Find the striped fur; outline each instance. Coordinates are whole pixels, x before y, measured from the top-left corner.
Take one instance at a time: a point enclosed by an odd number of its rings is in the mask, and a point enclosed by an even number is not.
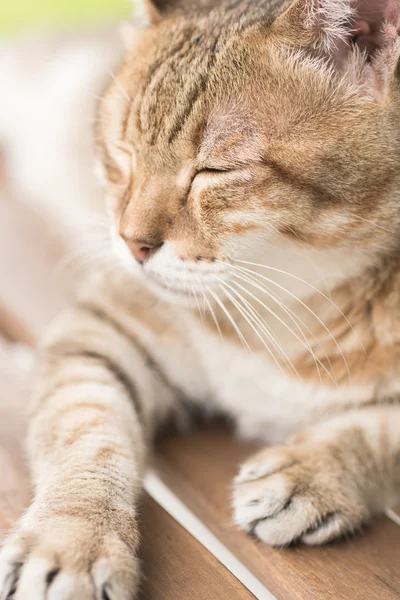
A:
[[[6,543],[0,558],[0,590],[4,597],[16,586],[16,600],[36,594],[36,599],[130,599],[139,585],[137,508],[146,461],[154,434],[169,420],[187,428],[193,412],[223,413],[236,422],[239,433],[270,445],[243,465],[234,483],[235,521],[271,545],[287,545],[296,540],[318,545],[356,529],[383,511],[400,491],[400,267],[399,256],[400,202],[398,162],[400,155],[397,7],[395,0],[332,1],[298,0],[294,3],[258,1],[199,2],[198,7],[160,1],[151,6],[148,23],[139,31],[124,65],[102,101],[99,152],[105,174],[115,248],[122,262],[116,267],[105,266],[89,277],[70,310],[59,318],[43,341],[40,370],[32,411],[28,449],[36,488],[34,502]],[[135,244],[153,249],[144,265],[135,261],[127,247]]]

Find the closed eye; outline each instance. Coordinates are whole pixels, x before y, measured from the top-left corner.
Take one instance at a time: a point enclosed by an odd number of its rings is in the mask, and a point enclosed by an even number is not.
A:
[[[227,168],[223,169],[224,168],[217,168],[207,167],[198,171],[196,175],[208,174],[213,175],[225,174],[233,171],[236,169],[231,169]]]

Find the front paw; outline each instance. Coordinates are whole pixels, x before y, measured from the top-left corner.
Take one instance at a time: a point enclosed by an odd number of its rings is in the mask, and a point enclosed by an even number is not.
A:
[[[130,510],[110,510],[101,515],[95,511],[91,514],[82,507],[81,515],[79,509],[71,510],[67,508],[51,514],[46,507],[31,507],[17,528],[7,540],[0,554],[0,599],[33,600],[132,600],[137,591],[139,575],[136,554],[138,539],[136,522]]]
[[[336,446],[321,442],[313,442],[269,449],[262,451],[243,465],[234,485],[234,500],[235,520],[245,531],[253,534],[264,542],[274,546],[282,546],[299,541],[309,544],[323,544],[347,532],[354,531],[371,516],[363,495]]]

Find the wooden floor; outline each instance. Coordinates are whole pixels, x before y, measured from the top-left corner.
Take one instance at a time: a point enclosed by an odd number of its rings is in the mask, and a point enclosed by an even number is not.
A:
[[[271,549],[246,536],[231,524],[230,486],[239,464],[255,448],[234,442],[230,432],[216,425],[186,437],[167,437],[159,442],[141,508],[143,536],[142,555],[145,573],[142,591],[142,600],[229,600],[254,598],[288,600],[400,600],[400,526],[385,516],[361,536],[320,548]],[[46,325],[65,303],[75,283],[67,277],[55,275],[55,266],[62,255],[54,230],[54,225],[28,208],[4,180],[0,185],[0,513],[0,530],[7,531],[29,502],[30,490],[22,448],[26,422],[24,414],[31,387],[35,343]]]

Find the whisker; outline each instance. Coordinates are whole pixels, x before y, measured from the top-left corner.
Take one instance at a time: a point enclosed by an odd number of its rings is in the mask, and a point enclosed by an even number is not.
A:
[[[201,315],[201,316],[203,323],[205,318],[206,312],[206,304],[205,293],[200,277],[197,277],[197,281],[200,287],[202,295],[203,305],[201,308],[200,303],[199,304],[199,308]]]
[[[351,381],[351,376],[347,361],[341,348],[334,335],[331,331],[317,314],[299,298],[294,294],[276,282],[272,280],[261,275],[256,274],[257,276],[262,278],[275,285],[280,289],[281,289],[302,305],[308,312],[314,316],[328,334],[330,338],[334,343],[337,348],[342,359],[345,365],[349,381]],[[244,269],[245,272],[249,272],[254,274],[254,272],[247,269]],[[251,284],[255,287],[257,287],[255,284]]]
[[[352,216],[362,221],[374,226],[379,229],[385,232],[392,234],[394,232],[389,230],[374,222],[355,214],[352,215]]]
[[[198,278],[198,280],[202,293],[203,302],[203,306],[202,308],[204,319],[206,315],[207,301],[206,290],[205,292],[202,282],[200,278]]]
[[[226,287],[230,288],[238,297],[240,299],[244,300],[242,296],[226,283],[222,283],[220,287],[221,287],[228,298],[237,309],[242,315],[245,319],[251,328],[260,340],[268,352],[282,374],[287,378],[287,375],[282,367],[282,366],[260,333],[259,333],[254,325],[254,319],[257,325],[257,320],[249,315],[249,311],[246,311],[244,307],[239,305],[241,304],[227,291]],[[293,365],[287,356],[288,363],[291,367],[296,375],[300,378],[300,377]],[[268,338],[274,341],[271,334],[263,328]]]
[[[111,77],[121,93],[130,105],[132,103],[132,99],[125,88],[122,84],[118,79],[116,75],[109,67],[106,63],[101,61],[99,56],[93,48],[90,48],[90,51],[96,59],[107,74]],[[81,41],[78,34],[70,27],[66,25],[66,29],[79,41]]]
[[[235,294],[240,298],[242,302],[247,308],[262,329],[270,339],[274,346],[280,354],[285,361],[287,359],[290,364],[290,361],[287,355],[281,346],[277,341],[271,329],[266,322],[262,317],[259,311],[246,299],[235,289]],[[235,284],[237,282],[231,282]]]
[[[315,312],[299,298],[289,290],[282,286],[277,282],[254,271],[243,267],[238,267],[239,270],[246,273],[250,273],[261,279],[265,280],[279,288],[295,300],[311,314],[313,315],[327,333],[337,348],[345,366],[349,381],[351,381],[351,376],[348,364],[343,352],[336,338],[332,332]],[[355,334],[365,353],[366,352],[364,347],[361,342],[353,327],[339,308],[324,294],[315,288],[317,292],[318,292],[332,304],[339,312],[350,326],[352,330]],[[301,281],[304,281],[294,276],[292,276]]]
[[[235,331],[243,345],[251,355],[252,351],[249,345],[243,335],[240,329],[237,325],[227,309],[222,301],[217,294],[213,292],[209,286],[206,286],[206,290],[218,304],[230,322]]]
[[[203,291],[204,299],[206,303],[211,315],[217,329],[220,339],[223,340],[223,336],[217,317],[209,300],[206,294],[203,289]]]
[[[322,380],[319,365],[311,345],[307,339],[303,331],[297,322],[294,316],[290,314],[289,309],[282,303],[272,294],[270,294],[266,289],[265,293],[282,308],[292,321],[302,337],[307,348],[314,361],[319,378],[322,385]],[[241,279],[247,283],[253,283],[240,275],[235,275],[240,279]],[[248,301],[243,298],[244,301],[256,311],[260,318],[262,318],[260,314]],[[286,353],[281,349],[280,345],[277,345],[286,358],[288,358]],[[327,356],[329,364],[330,364],[329,358]],[[237,282],[233,282],[237,285]]]
[[[236,273],[235,276],[247,283],[252,284],[256,283],[255,287],[266,294],[269,297],[281,308],[294,324],[307,345],[310,353],[314,360],[315,364],[321,383],[322,383],[319,366],[315,359],[312,347],[299,323],[303,326],[313,339],[323,354],[329,365],[332,375],[336,381],[332,364],[330,359],[324,348],[311,330],[298,315],[297,315],[279,299],[271,291],[265,284],[260,284],[254,276]]]
[[[101,101],[103,100],[102,96],[88,92],[87,91],[87,95],[92,98],[96,100],[97,101]]]
[[[367,354],[366,350],[361,341],[353,326],[340,308],[335,304],[331,298],[330,298],[320,290],[305,280],[293,274],[280,269],[261,264],[237,259],[233,259],[234,261],[240,263],[268,269],[272,271],[281,273],[305,284],[328,301],[339,313],[344,319],[356,337],[363,351]],[[284,292],[288,293],[301,303],[300,300],[285,288],[281,286],[276,282],[257,273],[254,270],[244,269],[260,277],[281,288]],[[327,327],[323,324],[324,328]],[[314,313],[314,316],[318,317]],[[328,329],[328,333],[330,333]]]
[[[328,370],[322,362],[308,346],[301,339],[290,327],[285,321],[278,316],[274,311],[252,293],[239,283],[236,283],[236,285],[257,302],[274,317],[277,321],[281,323],[284,328],[295,337],[295,338],[301,345],[305,349],[310,352],[312,356],[326,373],[329,378],[337,385],[337,383]],[[249,282],[252,286],[258,288],[257,284]]]
[[[94,240],[89,243],[84,242],[79,244],[63,256],[58,263],[54,266],[53,275],[57,277],[75,262],[81,259],[81,268],[86,264],[94,264],[98,263],[105,258],[112,258],[112,252],[107,248],[102,240]]]
[[[192,282],[191,288],[191,292],[195,300],[195,301],[200,318],[202,324],[204,327],[204,322],[203,315],[201,309],[199,300],[197,294],[195,290],[194,284]]]

